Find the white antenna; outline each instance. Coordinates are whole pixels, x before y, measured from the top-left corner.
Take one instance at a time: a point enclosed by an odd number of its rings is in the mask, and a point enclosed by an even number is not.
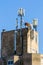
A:
[[[18,16],[24,16],[25,14],[25,10],[23,8],[19,8],[18,12]]]
[[[33,27],[35,30],[36,31],[37,31],[38,19],[33,19]]]

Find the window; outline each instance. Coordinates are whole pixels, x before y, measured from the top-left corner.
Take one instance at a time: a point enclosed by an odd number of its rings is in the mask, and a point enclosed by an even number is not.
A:
[[[13,60],[8,60],[8,64],[6,65],[13,65]]]

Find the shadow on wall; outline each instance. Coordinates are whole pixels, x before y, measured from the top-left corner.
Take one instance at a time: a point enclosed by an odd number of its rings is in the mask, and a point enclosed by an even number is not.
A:
[[[14,65],[23,65],[23,62],[20,60],[17,61],[17,63],[16,61]]]

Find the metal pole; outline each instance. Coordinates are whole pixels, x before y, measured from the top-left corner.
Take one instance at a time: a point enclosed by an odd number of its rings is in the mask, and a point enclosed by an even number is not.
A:
[[[20,27],[20,43],[22,44],[22,48],[21,55],[23,55],[23,35],[22,31],[23,33],[22,28],[22,17],[21,15]]]
[[[15,30],[14,39],[14,54],[16,54],[16,32]]]
[[[17,39],[16,41],[17,33],[18,23],[18,19],[16,17],[16,28],[14,36],[14,54],[16,54],[16,43]]]
[[[18,11],[18,16],[20,16],[20,43],[22,46],[21,47],[22,51],[21,51],[20,55],[23,55],[23,35],[22,31],[23,33],[22,28],[22,16],[24,16],[24,9],[22,8],[21,7]]]

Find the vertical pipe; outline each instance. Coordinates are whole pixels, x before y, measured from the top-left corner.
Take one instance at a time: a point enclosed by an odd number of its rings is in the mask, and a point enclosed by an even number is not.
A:
[[[21,55],[23,54],[23,35],[22,31],[23,33],[22,28],[22,17],[21,15],[20,27],[20,43],[22,44],[22,48]]]
[[[17,33],[18,23],[18,19],[16,17],[16,29],[14,35],[14,50],[16,55],[16,43],[17,39],[16,41]]]
[[[16,32],[15,30],[14,37],[14,51],[16,55]]]

